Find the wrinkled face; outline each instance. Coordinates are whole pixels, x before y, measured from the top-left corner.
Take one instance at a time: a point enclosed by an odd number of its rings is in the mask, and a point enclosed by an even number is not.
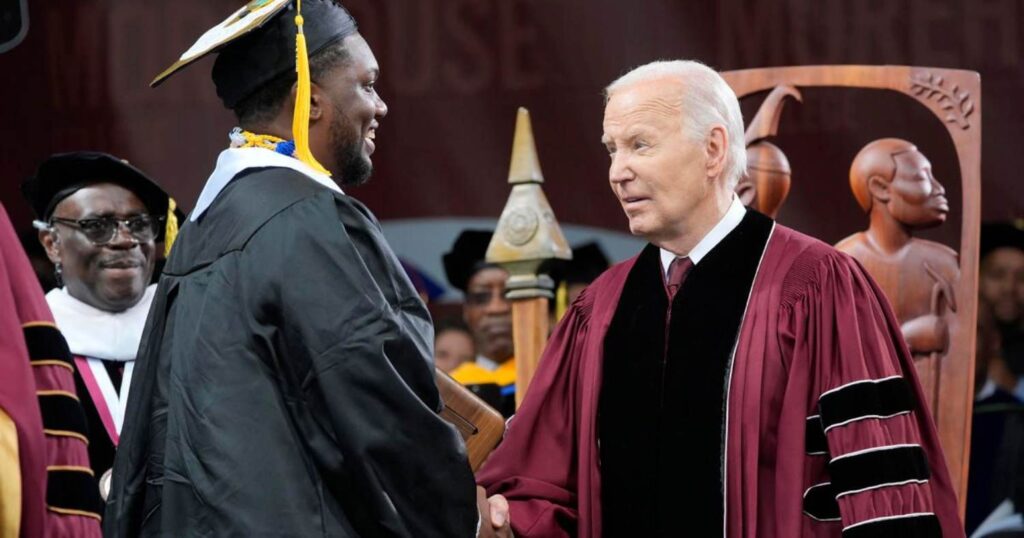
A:
[[[502,362],[512,357],[513,351],[511,317],[511,305],[505,297],[505,290],[508,274],[504,269],[489,267],[476,272],[468,281],[464,309],[464,319],[472,332],[476,343],[478,353],[494,361]]]
[[[119,225],[114,239],[101,247],[93,244],[76,228],[55,222],[52,231],[40,233],[40,238],[52,262],[62,264],[62,276],[68,291],[72,296],[98,309],[111,312],[120,312],[136,304],[141,299],[153,273],[155,258],[154,241],[140,242],[131,236],[123,225]],[[110,183],[98,183],[79,190],[63,200],[55,208],[52,217],[76,220],[104,217],[126,219],[147,213],[145,206],[135,194],[121,186]]]
[[[445,372],[450,372],[464,362],[469,362],[475,360],[475,348],[471,335],[462,330],[454,329],[448,329],[438,334],[435,341],[435,365]]]
[[[986,255],[981,262],[979,278],[979,291],[982,298],[991,305],[993,315],[998,322],[1005,325],[1018,323],[1024,315],[1024,251],[1011,247],[1002,247],[994,250]]]
[[[356,185],[364,183],[368,180],[372,171],[371,156],[375,148],[375,132],[381,118],[387,114],[387,107],[376,91],[376,83],[379,77],[379,67],[371,49],[361,35],[354,34],[345,38],[344,43],[350,58],[338,66],[320,85],[330,97],[334,112],[329,134],[331,150],[340,169],[334,171],[342,185]]]
[[[895,175],[890,185],[890,199],[887,207],[894,218],[900,222],[913,227],[926,227],[938,225],[945,221],[950,208],[943,187],[933,176],[930,162],[919,152],[915,150],[896,154],[894,158],[897,167]]]
[[[682,129],[681,99],[682,83],[669,79],[657,79],[637,83],[614,92],[606,105],[602,141],[610,154],[609,182],[628,219],[630,232],[657,244],[684,234],[688,217],[710,201],[711,182],[707,176],[706,157],[703,146],[688,139]]]

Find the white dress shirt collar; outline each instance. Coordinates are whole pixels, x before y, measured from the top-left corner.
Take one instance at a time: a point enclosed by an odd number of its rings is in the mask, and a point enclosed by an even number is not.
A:
[[[746,209],[734,194],[730,206],[725,214],[715,226],[709,231],[685,257],[689,257],[695,266],[716,246],[731,232],[738,226],[745,216]],[[667,276],[669,266],[674,259],[680,256],[663,248],[660,251],[663,270]]]

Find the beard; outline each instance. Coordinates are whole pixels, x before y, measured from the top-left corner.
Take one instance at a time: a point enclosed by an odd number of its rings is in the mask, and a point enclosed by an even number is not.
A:
[[[360,130],[355,129],[344,120],[344,116],[341,110],[336,110],[335,119],[329,131],[330,145],[334,153],[333,157],[339,168],[340,178],[336,179],[342,187],[362,185],[368,181],[372,172],[372,165],[369,159],[362,157],[363,142]],[[354,140],[347,140],[344,133],[353,131],[357,133]]]

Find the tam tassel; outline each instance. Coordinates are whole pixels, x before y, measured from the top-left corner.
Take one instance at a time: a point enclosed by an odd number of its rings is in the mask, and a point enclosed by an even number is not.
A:
[[[568,309],[568,285],[566,281],[559,282],[556,292],[555,319],[556,323],[562,319]]]
[[[296,100],[293,118],[293,136],[295,144],[295,157],[320,172],[329,176],[332,175],[316,159],[311,152],[309,145],[309,123],[311,88],[310,71],[307,46],[303,29],[304,20],[301,14],[301,0],[296,0],[297,14],[295,18],[295,23],[297,28],[296,43],[296,62],[297,84]]]
[[[178,220],[175,213],[176,207],[176,203],[173,198],[168,197],[168,207],[164,239],[164,254],[165,258],[170,255],[171,249],[179,230]]]

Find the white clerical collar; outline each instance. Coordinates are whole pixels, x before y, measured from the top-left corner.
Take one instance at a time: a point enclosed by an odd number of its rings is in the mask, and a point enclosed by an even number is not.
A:
[[[343,192],[340,188],[329,176],[317,171],[298,159],[284,155],[268,149],[251,147],[249,148],[230,148],[223,151],[219,156],[214,170],[208,179],[195,205],[190,217],[190,221],[196,221],[210,206],[223,189],[241,172],[250,168],[266,168],[270,167],[287,168],[300,172],[316,182],[339,193]]]
[[[53,315],[58,329],[63,333],[72,354],[105,360],[122,361],[130,361],[135,360],[148,314],[156,289],[156,285],[150,285],[146,289],[142,298],[137,304],[120,313],[112,313],[95,308],[73,297],[63,288],[53,289],[45,296]]]
[[[720,220],[698,243],[689,253],[688,256],[695,266],[716,246],[731,232],[738,226],[745,216],[746,209],[734,194],[732,201],[726,213]],[[669,265],[678,255],[662,248],[660,252],[663,270],[667,276]]]

